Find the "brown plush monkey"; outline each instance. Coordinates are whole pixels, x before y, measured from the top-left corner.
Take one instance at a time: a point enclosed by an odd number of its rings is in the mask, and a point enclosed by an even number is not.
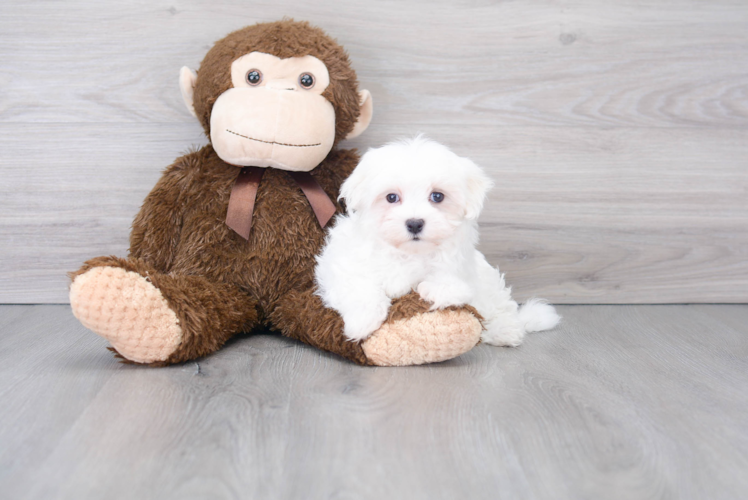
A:
[[[372,116],[372,99],[367,91],[358,92],[356,76],[342,47],[320,30],[305,23],[285,20],[246,27],[217,42],[203,60],[198,75],[183,67],[180,82],[185,102],[204,128],[212,143],[175,161],[164,173],[145,201],[133,224],[128,258],[104,257],[93,258],[71,275],[70,299],[74,315],[87,327],[108,340],[120,356],[134,363],[165,365],[193,359],[215,352],[233,335],[265,327],[362,364],[383,365],[419,364],[452,358],[470,349],[479,341],[481,326],[474,310],[465,307],[434,311],[414,293],[394,301],[387,322],[361,344],[348,341],[343,335],[342,320],[336,312],[325,308],[314,292],[314,258],[324,242],[324,224],[341,207],[337,204],[338,188],[359,161],[356,151],[335,149],[338,142],[364,132]]]

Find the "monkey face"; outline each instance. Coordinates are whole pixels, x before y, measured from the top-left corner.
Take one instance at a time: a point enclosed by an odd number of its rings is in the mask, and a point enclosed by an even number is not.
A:
[[[331,150],[335,137],[335,113],[332,104],[321,95],[330,83],[328,71],[324,63],[314,56],[294,57],[285,59],[259,52],[251,52],[234,61],[231,66],[231,78],[233,87],[219,96],[212,109],[210,124],[211,141],[218,156],[228,163],[241,166],[270,167],[293,171],[308,171],[317,166]]]
[[[198,119],[210,138],[215,151],[221,159],[232,165],[270,167],[293,171],[310,171],[323,161],[337,141],[358,136],[367,128],[372,116],[372,100],[368,90],[357,91],[357,80],[344,49],[322,31],[304,22],[284,20],[272,23],[261,23],[238,30],[217,42],[204,58],[200,70],[200,77],[189,68],[183,67],[180,74],[180,88],[187,108]]]

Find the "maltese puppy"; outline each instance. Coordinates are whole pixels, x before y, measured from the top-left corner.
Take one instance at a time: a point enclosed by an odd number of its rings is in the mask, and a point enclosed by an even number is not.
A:
[[[387,317],[391,301],[414,290],[425,300],[432,303],[432,310],[466,304],[473,306],[484,319],[482,341],[493,345],[518,346],[526,333],[553,328],[560,319],[553,307],[540,300],[530,300],[520,308],[512,298],[502,276],[475,247],[478,241],[478,217],[492,182],[476,164],[451,152],[447,147],[419,136],[412,140],[389,144],[377,149],[370,149],[341,188],[341,198],[345,199],[347,214],[339,217],[329,232],[325,247],[317,259],[316,275],[317,293],[327,306],[339,312],[344,321],[345,335],[352,341],[363,340],[380,327]]]

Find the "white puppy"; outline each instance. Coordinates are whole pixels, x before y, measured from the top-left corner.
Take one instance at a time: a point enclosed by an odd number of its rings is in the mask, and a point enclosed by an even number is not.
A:
[[[478,216],[492,182],[473,161],[459,157],[444,146],[418,136],[412,140],[394,143],[367,152],[352,174],[341,187],[341,198],[345,199],[347,215],[338,217],[328,236],[325,248],[317,258],[316,279],[319,295],[327,306],[338,311],[345,322],[345,335],[352,340],[362,340],[379,328],[386,318],[392,299],[400,297],[415,289],[424,300],[433,303],[432,309],[468,304],[474,307],[484,318],[483,342],[506,346],[518,346],[526,332],[552,329],[560,319],[553,307],[539,300],[528,301],[521,309],[512,298],[502,276],[475,247],[478,241]]]

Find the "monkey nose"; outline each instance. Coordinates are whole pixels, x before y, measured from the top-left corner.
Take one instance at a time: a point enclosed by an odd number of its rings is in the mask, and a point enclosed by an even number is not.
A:
[[[409,219],[405,222],[406,228],[407,226],[408,231],[414,235],[416,235],[421,232],[426,222],[422,219]]]
[[[271,80],[266,82],[265,86],[269,89],[280,90],[296,90],[297,88],[295,82],[288,80]]]

